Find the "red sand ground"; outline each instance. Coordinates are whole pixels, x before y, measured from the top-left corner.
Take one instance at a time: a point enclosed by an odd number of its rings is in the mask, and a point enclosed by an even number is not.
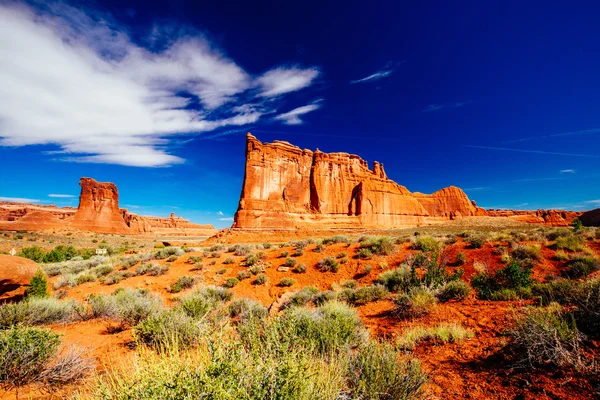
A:
[[[431,398],[521,399],[588,399],[598,395],[598,383],[569,372],[551,368],[530,370],[513,369],[504,349],[508,341],[505,333],[511,322],[513,310],[528,304],[524,301],[496,302],[477,300],[473,295],[465,301],[443,303],[431,314],[425,317],[406,321],[395,318],[390,314],[393,302],[385,300],[358,307],[359,314],[374,336],[388,339],[401,335],[405,328],[416,325],[431,325],[443,322],[458,322],[475,333],[474,339],[460,343],[440,345],[433,343],[419,345],[412,353],[421,360],[430,378],[426,388]],[[397,252],[390,257],[376,256],[369,260],[357,260],[352,258],[358,248],[358,243],[329,245],[320,253],[314,252],[315,244],[308,245],[297,261],[308,266],[307,273],[278,272],[276,268],[286,261],[280,254],[286,250],[290,255],[295,251],[293,246],[279,247],[274,245],[270,250],[262,250],[267,256],[264,261],[272,266],[265,271],[269,281],[263,286],[252,285],[253,277],[242,281],[232,289],[236,297],[245,297],[257,300],[268,307],[285,292],[298,290],[306,286],[315,286],[322,290],[330,289],[331,285],[353,279],[361,286],[372,284],[382,271],[395,268],[414,252],[408,242],[397,246]],[[175,294],[168,293],[168,288],[180,277],[185,275],[198,277],[201,284],[222,284],[228,277],[236,277],[238,271],[247,270],[242,264],[244,257],[223,252],[216,258],[205,257],[203,271],[192,271],[193,265],[185,262],[188,258],[203,253],[187,253],[171,264],[168,272],[160,277],[143,276],[127,278],[117,284],[110,286],[94,282],[82,284],[69,291],[69,297],[83,300],[91,293],[111,293],[119,287],[147,288],[161,294],[168,303],[194,289]],[[135,353],[128,345],[132,340],[130,331],[113,334],[107,332],[107,322],[98,319],[50,328],[64,334],[66,344],[75,344],[89,348],[101,367],[114,365]],[[491,271],[501,267],[500,256],[492,253],[493,247],[507,243],[487,243],[480,249],[470,249],[459,239],[456,244],[448,246],[448,259],[452,262],[460,251],[465,253],[467,261],[463,267],[467,281],[475,272],[473,265],[476,260],[485,263]],[[552,259],[554,251],[543,247],[543,258],[535,269],[534,276],[539,279],[560,273],[562,263]],[[349,261],[341,265],[338,272],[320,272],[314,265],[325,256],[335,256],[343,252],[347,253]],[[284,277],[292,277],[296,282],[293,286],[285,288],[276,285]],[[600,241],[587,243],[600,256]],[[370,274],[362,274],[365,264],[374,268]],[[229,257],[234,259],[234,264],[224,265],[223,261]],[[228,269],[224,275],[216,274],[223,268]],[[600,344],[596,343],[596,349],[590,349],[597,354]],[[216,265],[209,265],[214,260]]]

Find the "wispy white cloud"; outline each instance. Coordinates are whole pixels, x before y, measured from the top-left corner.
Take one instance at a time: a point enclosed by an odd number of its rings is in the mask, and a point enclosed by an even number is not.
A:
[[[562,180],[566,178],[558,177],[545,177],[543,178],[528,178],[514,179],[513,182],[526,182],[543,181],[547,181]]]
[[[220,221],[232,221],[235,219],[232,217],[226,217],[222,218],[219,218]]]
[[[422,112],[430,112],[439,110],[445,107],[443,106],[445,105],[435,104],[430,104],[423,109]]]
[[[38,199],[23,198],[15,197],[6,197],[0,196],[0,201],[9,202],[28,203],[37,203],[42,201]]]
[[[223,216],[225,214],[221,211],[219,211],[218,210],[217,215]]]
[[[297,91],[310,85],[319,74],[319,70],[315,68],[303,69],[294,67],[292,68],[277,68],[269,71],[256,79],[262,90],[260,96],[269,97],[278,96],[283,94]]]
[[[74,198],[78,196],[67,194],[48,194],[48,197],[55,198]]]
[[[491,187],[475,187],[471,188],[467,188],[463,189],[463,191],[474,192],[487,191],[491,190]]]
[[[270,98],[293,92],[309,86],[320,73],[317,68],[277,67],[258,76],[252,76],[202,35],[191,30],[174,33],[164,29],[154,29],[147,41],[162,44],[154,48],[141,46],[131,40],[125,27],[115,23],[109,15],[75,9],[60,2],[40,3],[37,9],[22,4],[0,3],[0,66],[0,146],[55,145],[60,149],[52,155],[59,160],[94,163],[106,163],[145,167],[167,166],[185,161],[169,151],[178,135],[211,131],[222,127],[246,125],[257,122],[263,115],[274,112],[276,105]]]
[[[520,149],[497,147],[488,146],[470,145],[464,145],[465,147],[482,149],[504,151],[508,151],[517,152],[538,154],[555,155],[563,156],[582,157],[596,158],[600,158],[600,156],[596,155],[587,154],[571,153],[551,152],[538,150],[532,150]]]
[[[393,73],[394,69],[390,64],[387,65],[382,69],[378,71],[363,78],[355,80],[352,80],[348,83],[353,84],[371,82],[379,80],[385,78],[389,76]],[[404,61],[403,60],[402,62],[398,64],[404,63]]]
[[[575,174],[576,172],[576,170],[572,169],[563,169],[565,170],[560,170],[560,173],[563,174]]]
[[[469,100],[467,101],[458,102],[443,104],[431,104],[426,106],[422,111],[423,112],[431,112],[440,110],[447,107],[452,108],[457,108],[462,107],[472,102]]]
[[[536,136],[517,139],[505,141],[502,143],[516,143],[528,141],[532,140],[536,140],[552,138],[574,136],[583,135],[600,134],[600,129],[596,128],[592,129],[566,132],[547,135]]]
[[[303,123],[303,121],[300,116],[316,110],[320,108],[320,104],[316,103],[302,106],[285,113],[277,115],[274,119],[283,121],[284,124],[291,125],[299,125]]]

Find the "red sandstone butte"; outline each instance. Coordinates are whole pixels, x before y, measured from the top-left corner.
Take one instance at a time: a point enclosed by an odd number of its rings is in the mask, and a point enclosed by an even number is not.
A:
[[[119,207],[119,200],[118,189],[114,183],[106,182],[98,182],[91,178],[81,178],[80,181],[81,190],[79,206],[70,224],[73,228],[103,233],[124,234],[129,234],[130,230],[125,221]]]
[[[275,141],[271,143],[262,143],[248,132],[246,147],[246,165],[243,186],[233,228],[299,228],[303,227],[324,228],[384,227],[413,226],[432,220],[443,220],[478,215],[486,215],[485,211],[471,202],[463,191],[456,187],[449,187],[429,195],[411,192],[387,177],[382,163],[374,162],[372,171],[367,163],[358,156],[345,153],[324,153],[320,151],[303,150],[284,141]]]

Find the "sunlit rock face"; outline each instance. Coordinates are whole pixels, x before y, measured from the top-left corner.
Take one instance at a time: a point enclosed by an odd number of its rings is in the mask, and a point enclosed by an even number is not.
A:
[[[485,215],[485,211],[477,207],[460,188],[450,187],[429,195],[411,192],[387,177],[382,163],[374,162],[372,171],[365,161],[358,156],[345,153],[324,153],[320,151],[303,150],[286,142],[263,143],[248,133],[246,147],[246,166],[243,186],[233,228],[291,228],[312,227],[316,228],[387,227],[412,226],[423,223],[430,219],[450,219],[476,215]]]

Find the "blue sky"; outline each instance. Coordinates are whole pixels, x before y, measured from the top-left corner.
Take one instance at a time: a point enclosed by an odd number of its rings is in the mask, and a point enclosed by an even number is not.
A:
[[[545,208],[590,209],[600,207],[600,29],[600,6],[594,2],[466,2],[396,2],[322,1],[282,2],[180,1],[158,2],[120,0],[97,2],[0,2],[0,199],[21,198],[62,205],[77,206],[78,181],[83,175],[118,184],[122,206],[142,215],[167,215],[173,212],[200,223],[228,226],[236,209],[243,177],[245,131],[252,131],[261,141],[286,140],[304,148],[354,153],[369,161],[383,161],[389,177],[412,191],[431,192],[449,185],[460,186],[482,207],[532,209]]]

